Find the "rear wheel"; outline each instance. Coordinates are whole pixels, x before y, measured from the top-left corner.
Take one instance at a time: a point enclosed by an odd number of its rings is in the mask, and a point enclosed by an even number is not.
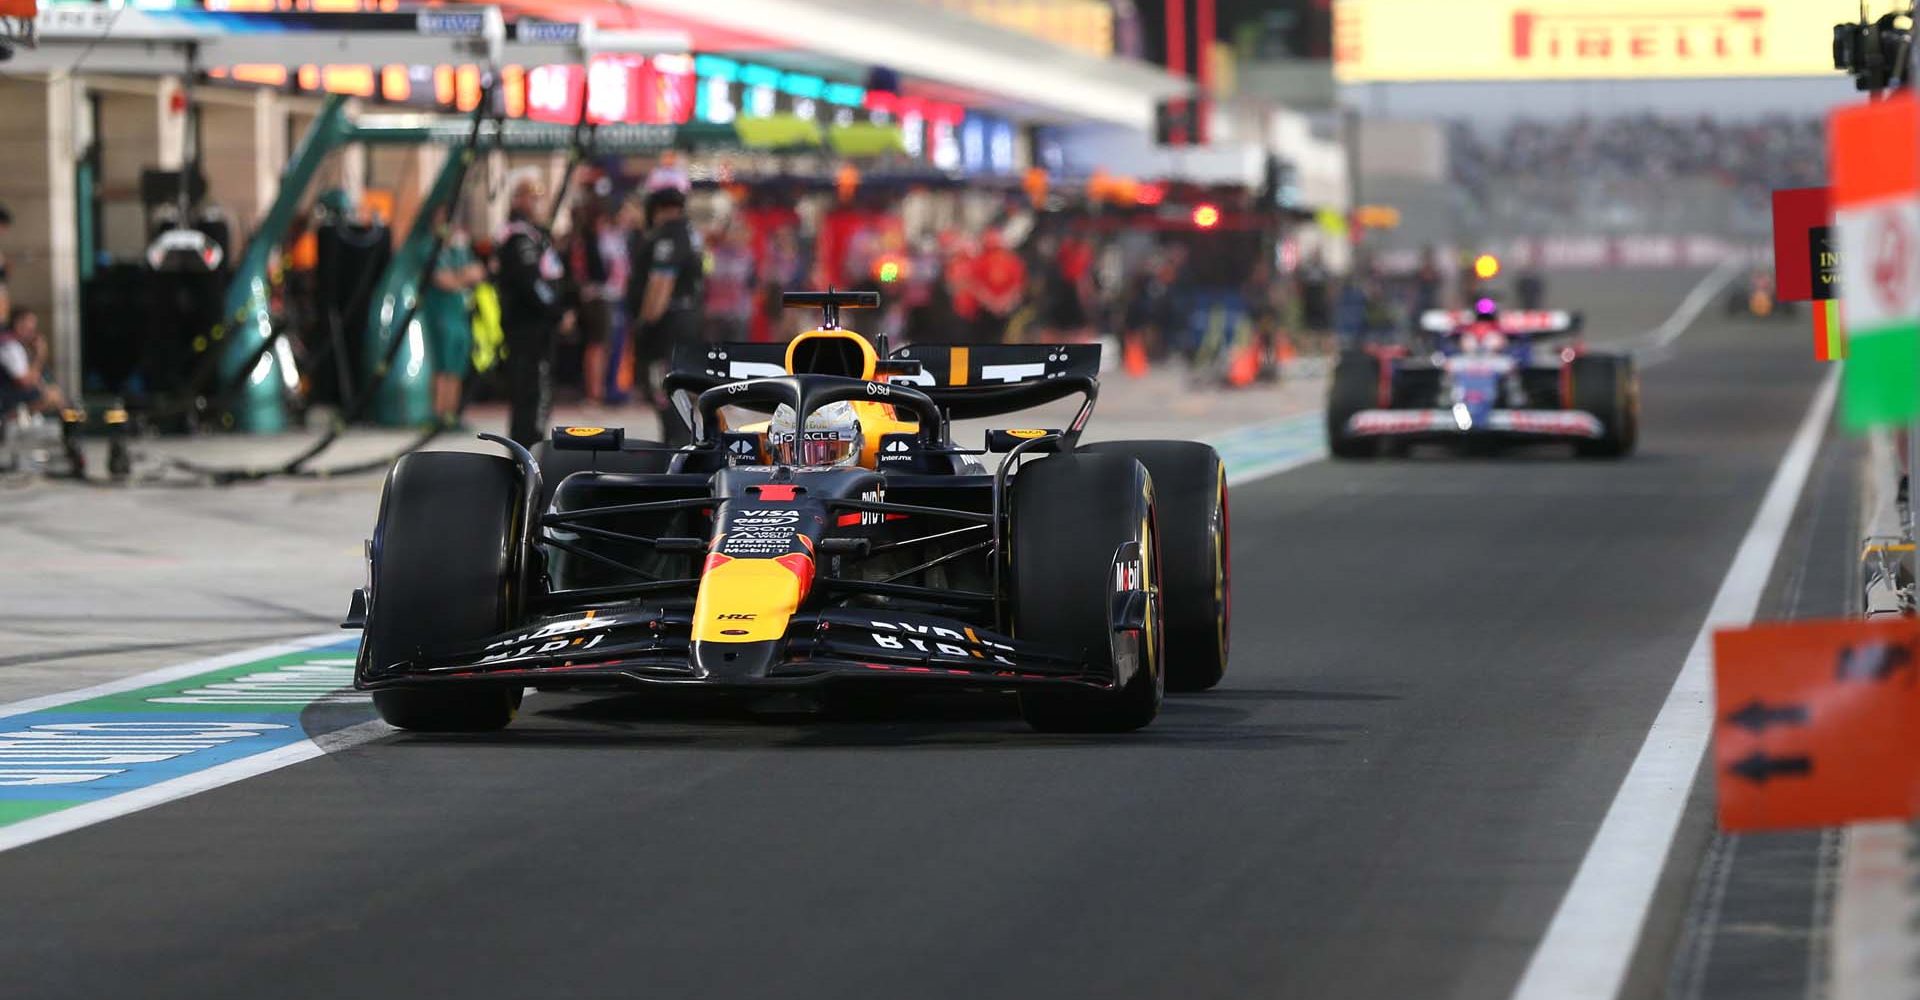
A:
[[[1160,584],[1151,478],[1144,467],[1130,456],[1114,454],[1068,454],[1042,459],[1021,469],[1015,477],[1012,501],[1015,636],[1080,655],[1095,672],[1128,673],[1117,690],[1038,690],[1021,693],[1022,716],[1037,730],[1055,732],[1125,732],[1145,727],[1157,715],[1165,690],[1160,599],[1149,596],[1143,628],[1132,632],[1115,632],[1114,611],[1122,581],[1151,595]]]
[[[1639,418],[1639,389],[1636,370],[1630,357],[1610,355],[1581,355],[1571,362],[1571,406],[1596,416],[1602,426],[1602,437],[1576,443],[1576,453],[1584,457],[1619,457],[1629,454],[1636,446]]]
[[[401,457],[390,472],[383,495],[373,549],[371,592],[364,641],[363,668],[377,677],[389,667],[429,654],[479,642],[509,626],[516,551],[520,545],[520,478],[514,462],[498,456],[450,452],[418,452]],[[380,718],[397,728],[426,731],[482,731],[503,728],[513,717],[522,699],[519,685],[466,684],[380,689],[372,695]]]
[[[1153,482],[1155,522],[1160,544],[1160,575],[1166,650],[1166,687],[1174,691],[1202,691],[1219,684],[1227,668],[1230,607],[1230,532],[1226,476],[1223,462],[1213,447],[1190,441],[1115,441],[1085,445],[1078,451],[1132,456],[1145,466]]]
[[[1346,459],[1372,458],[1379,453],[1378,440],[1353,436],[1348,431],[1348,424],[1354,415],[1378,404],[1382,371],[1380,358],[1362,351],[1346,351],[1341,354],[1332,376],[1327,407],[1327,434],[1329,451],[1334,457]]]

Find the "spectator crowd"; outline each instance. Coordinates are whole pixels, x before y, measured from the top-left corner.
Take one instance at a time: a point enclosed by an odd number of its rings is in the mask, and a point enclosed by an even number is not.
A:
[[[1703,191],[1724,192],[1729,210],[1742,222],[1765,219],[1770,192],[1777,188],[1812,186],[1824,183],[1825,141],[1821,120],[1811,117],[1770,116],[1727,122],[1708,116],[1675,117],[1644,113],[1606,118],[1579,117],[1556,121],[1521,118],[1491,132],[1455,122],[1449,130],[1449,164],[1452,182],[1472,200],[1478,210],[1500,221],[1524,209],[1541,218],[1583,223],[1592,228],[1660,227],[1679,219],[1697,226],[1715,221],[1696,218],[1684,209]]]

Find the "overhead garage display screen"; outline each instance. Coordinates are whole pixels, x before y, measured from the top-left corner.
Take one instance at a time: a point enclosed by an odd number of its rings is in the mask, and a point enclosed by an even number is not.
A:
[[[1828,0],[1448,0],[1336,0],[1334,28],[1335,75],[1340,82],[1783,77],[1832,75],[1832,25],[1857,13],[1854,3]],[[1876,16],[1887,2],[1875,0],[1868,6]]]

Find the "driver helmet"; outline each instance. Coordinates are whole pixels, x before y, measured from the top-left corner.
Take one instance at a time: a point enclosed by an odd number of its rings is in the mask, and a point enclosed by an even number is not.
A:
[[[770,454],[775,464],[818,467],[849,466],[859,463],[864,442],[860,423],[852,402],[840,401],[819,406],[807,418],[804,428],[797,428],[797,415],[791,406],[783,403],[776,408],[768,425],[767,441]]]

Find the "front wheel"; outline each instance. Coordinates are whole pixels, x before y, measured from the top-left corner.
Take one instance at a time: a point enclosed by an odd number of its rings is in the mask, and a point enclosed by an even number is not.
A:
[[[360,666],[362,679],[381,679],[423,657],[478,644],[509,626],[520,549],[521,483],[517,465],[503,457],[457,452],[415,452],[397,460],[386,481],[372,549],[371,586]],[[384,722],[402,729],[439,732],[495,730],[509,724],[520,702],[520,686],[435,686],[377,689],[373,703]]]
[[[1344,459],[1374,458],[1380,452],[1378,439],[1355,436],[1350,433],[1348,425],[1355,414],[1380,404],[1383,360],[1362,350],[1343,351],[1336,364],[1331,381],[1326,411],[1328,448],[1333,457]]]
[[[1115,690],[1035,690],[1021,693],[1022,715],[1034,729],[1047,732],[1127,732],[1147,726],[1158,714],[1165,690],[1160,571],[1152,481],[1145,467],[1131,456],[1116,454],[1064,454],[1042,459],[1023,467],[1014,478],[1011,506],[1015,636],[1079,656],[1095,673],[1117,678]],[[1115,608],[1130,591],[1147,593],[1144,616],[1138,629],[1116,631]]]
[[[1581,355],[1571,362],[1571,405],[1575,409],[1590,413],[1599,420],[1602,428],[1601,437],[1576,443],[1576,453],[1583,457],[1617,458],[1631,453],[1637,442],[1639,418],[1639,387],[1636,368],[1630,357],[1606,355]]]

